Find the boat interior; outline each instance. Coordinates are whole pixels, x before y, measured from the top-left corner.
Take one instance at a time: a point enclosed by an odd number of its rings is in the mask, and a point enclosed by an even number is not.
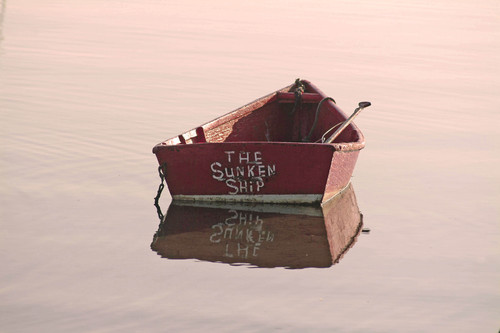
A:
[[[319,103],[326,97],[307,81],[302,81],[301,85],[294,84],[290,86],[263,97],[212,121],[164,142],[163,145],[234,142],[297,142],[322,143],[348,118],[336,105],[332,98]],[[364,139],[358,128],[351,122],[332,143],[361,143]],[[298,94],[296,88],[302,88]]]

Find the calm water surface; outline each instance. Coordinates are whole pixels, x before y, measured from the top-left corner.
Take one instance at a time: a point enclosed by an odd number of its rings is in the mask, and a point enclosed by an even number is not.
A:
[[[297,0],[252,3],[247,1],[125,1],[0,0],[0,224],[0,332],[272,332],[497,332],[500,327],[500,217],[500,147],[498,138],[500,77],[500,6],[498,1],[317,1],[313,4]],[[362,151],[353,178],[358,204],[370,233],[362,233],[338,263],[328,268],[252,268],[198,260],[165,259],[149,248],[160,223],[153,202],[159,182],[152,145],[291,83],[298,76],[312,81],[350,113],[361,99],[374,103],[355,121],[366,135],[367,147]],[[165,192],[160,204],[166,212],[171,199]]]

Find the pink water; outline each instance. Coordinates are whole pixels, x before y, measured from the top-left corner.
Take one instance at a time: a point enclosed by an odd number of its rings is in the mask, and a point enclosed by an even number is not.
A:
[[[498,1],[319,1],[313,3],[298,0],[265,2],[221,1],[125,1],[0,0],[0,261],[0,332],[270,332],[497,332],[500,327],[500,219],[499,116],[500,68],[500,6]],[[349,113],[363,99],[374,104],[355,120],[367,139],[352,179],[369,234],[363,234],[338,264],[326,269],[256,269],[190,260],[164,260],[149,248],[159,223],[153,201],[159,181],[151,146],[291,83],[298,77],[312,81]],[[168,208],[169,195],[163,195],[162,206]]]

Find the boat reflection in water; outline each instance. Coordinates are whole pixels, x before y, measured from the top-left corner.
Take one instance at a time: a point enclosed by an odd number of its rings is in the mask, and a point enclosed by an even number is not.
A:
[[[356,241],[362,227],[362,215],[359,210],[353,188],[350,184],[343,192],[322,206],[310,206],[259,204],[198,203],[172,202],[154,237],[151,248],[164,258],[175,259],[196,259],[204,261],[229,263],[234,265],[245,264],[260,267],[284,267],[296,269],[310,267],[329,267],[337,263]]]

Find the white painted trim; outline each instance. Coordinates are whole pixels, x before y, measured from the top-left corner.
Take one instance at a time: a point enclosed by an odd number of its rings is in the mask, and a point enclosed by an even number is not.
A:
[[[253,212],[260,213],[275,213],[282,214],[301,215],[317,217],[323,217],[323,212],[320,205],[305,205],[269,203],[236,202],[219,202],[197,201],[196,202],[190,201],[173,201],[172,205],[188,207],[198,207],[216,209],[221,209]]]
[[[302,194],[264,195],[231,195],[228,194],[224,195],[172,195],[173,200],[186,201],[198,201],[221,202],[249,202],[272,203],[308,204],[321,202],[323,195],[321,194]]]

